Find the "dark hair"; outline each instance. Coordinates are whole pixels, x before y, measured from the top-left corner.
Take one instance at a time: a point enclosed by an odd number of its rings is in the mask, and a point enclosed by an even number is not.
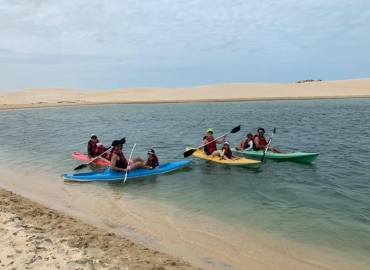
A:
[[[264,128],[260,127],[259,127],[257,131],[262,130],[264,132],[265,132]]]
[[[252,133],[248,133],[247,136],[248,137],[253,137],[253,134]]]

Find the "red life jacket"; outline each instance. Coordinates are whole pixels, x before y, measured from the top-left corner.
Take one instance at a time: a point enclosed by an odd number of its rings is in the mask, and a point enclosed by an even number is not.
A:
[[[92,146],[91,147],[91,153],[92,157],[94,157],[98,156],[97,152],[97,148],[96,143],[91,140],[89,140],[88,145]]]
[[[231,159],[232,157],[232,152],[229,147],[228,149],[227,147],[227,149],[224,147],[222,147],[222,150],[224,150],[224,154],[227,158]]]
[[[152,157],[150,158],[148,158],[147,163],[146,161],[147,166],[153,167],[154,163],[155,159],[156,160],[158,165],[159,165],[159,161],[157,156],[156,155],[152,155]]]
[[[105,151],[106,151],[104,146],[99,146],[98,148],[97,146],[96,153],[97,151],[97,156],[103,155],[101,156],[104,158],[106,158],[106,154],[102,155]]]
[[[243,149],[247,149],[249,147],[248,143],[253,140],[249,139],[248,139],[244,142]]]
[[[256,151],[263,150],[259,148],[258,149],[256,143],[254,141],[257,136],[259,139],[259,146],[266,146],[267,144],[266,140],[264,136],[259,136],[257,133],[255,136],[254,134],[253,141],[253,149]]]
[[[122,152],[118,152],[117,150],[113,150],[111,156],[114,154],[118,155],[120,158],[120,160],[116,162],[115,166],[123,169],[127,168],[128,164],[127,161]]]
[[[213,136],[209,137],[208,136],[204,136],[202,141],[207,140],[207,142],[211,142],[211,143],[210,143],[205,146],[204,147],[204,151],[210,153],[212,153],[217,150],[216,141],[215,143],[214,138]],[[214,141],[212,142],[210,141]]]

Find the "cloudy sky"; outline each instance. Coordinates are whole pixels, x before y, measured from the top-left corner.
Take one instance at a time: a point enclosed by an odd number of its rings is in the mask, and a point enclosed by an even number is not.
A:
[[[326,80],[370,77],[370,0],[133,0],[0,0],[0,91],[12,90],[33,87],[63,87],[92,90],[147,86],[185,86],[234,82],[289,82],[305,79],[321,79]]]

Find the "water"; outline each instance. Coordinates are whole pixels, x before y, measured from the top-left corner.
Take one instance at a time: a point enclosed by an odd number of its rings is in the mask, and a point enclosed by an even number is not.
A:
[[[238,125],[242,125],[242,131],[227,136],[233,146],[249,132],[255,133],[259,126],[265,127],[267,135],[277,128],[272,145],[282,149],[322,153],[313,164],[268,161],[258,170],[236,168],[210,163],[194,158],[190,167],[173,173],[142,179],[128,180],[124,186],[120,183],[91,183],[83,186],[60,183],[60,178],[51,179],[71,192],[75,190],[108,198],[121,194],[130,199],[140,198],[142,205],[149,201],[161,203],[164,207],[176,207],[181,220],[192,224],[191,214],[221,222],[216,226],[223,227],[226,235],[229,228],[245,228],[320,251],[327,256],[360,262],[365,266],[369,264],[370,240],[370,168],[369,164],[370,148],[370,99],[352,99],[348,100],[272,101],[224,103],[166,104],[144,105],[115,105],[4,111],[0,111],[0,145],[3,150],[0,159],[1,163],[11,165],[23,172],[34,172],[58,176],[63,173],[70,172],[80,163],[69,156],[74,151],[85,151],[87,141],[91,133],[97,134],[100,140],[107,146],[115,139],[126,137],[127,143],[123,146],[126,157],[130,154],[133,143],[137,144],[134,154],[145,158],[147,149],[154,148],[161,162],[181,159],[186,146],[197,147],[209,126],[215,128],[215,136],[220,136]],[[286,247],[275,247],[276,242],[263,243],[276,252],[283,252]],[[154,209],[159,214],[170,213],[164,209]],[[315,259],[305,258],[310,264]],[[91,214],[99,210],[90,208]],[[238,229],[232,233],[238,237]]]

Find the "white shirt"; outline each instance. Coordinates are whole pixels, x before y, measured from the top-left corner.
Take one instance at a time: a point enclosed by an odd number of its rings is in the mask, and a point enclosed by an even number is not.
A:
[[[247,151],[253,150],[253,140],[252,140],[248,142],[248,147],[244,150]]]

